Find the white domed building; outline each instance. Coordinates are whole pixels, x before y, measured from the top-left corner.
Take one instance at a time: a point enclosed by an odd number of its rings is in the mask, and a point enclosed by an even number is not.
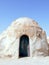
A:
[[[5,57],[11,58],[15,58],[28,57],[32,57],[37,56],[35,57],[40,56],[44,56],[42,57],[48,56],[48,45],[45,31],[41,28],[40,27],[38,24],[39,23],[37,23],[33,20],[29,18],[25,17],[21,18],[20,18],[16,20],[8,27],[6,31],[3,32],[0,36],[0,58],[7,58]]]

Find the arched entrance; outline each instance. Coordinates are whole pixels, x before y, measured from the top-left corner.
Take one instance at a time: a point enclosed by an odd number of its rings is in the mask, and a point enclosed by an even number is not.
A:
[[[20,38],[19,50],[19,58],[22,57],[26,57],[30,55],[29,52],[30,54],[29,47],[29,37],[26,35],[22,35]]]

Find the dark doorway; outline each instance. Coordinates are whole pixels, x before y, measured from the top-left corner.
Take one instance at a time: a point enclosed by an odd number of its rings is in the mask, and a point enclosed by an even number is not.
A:
[[[20,41],[19,50],[19,59],[21,57],[25,57],[29,56],[29,37],[27,35],[23,35],[20,37]]]

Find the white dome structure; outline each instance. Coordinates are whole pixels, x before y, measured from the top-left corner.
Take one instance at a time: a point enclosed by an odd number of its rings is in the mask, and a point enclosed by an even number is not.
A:
[[[48,56],[48,43],[47,42],[46,35],[45,31],[41,30],[43,29],[39,27],[41,26],[37,25],[39,24],[37,23],[33,20],[29,18],[25,17],[21,18],[20,18],[14,21],[11,25],[11,26],[8,27],[6,31],[3,32],[0,36],[0,56],[1,58],[6,57],[11,58],[15,57],[16,58],[25,57],[29,57],[40,56],[44,56],[42,57],[47,56]]]

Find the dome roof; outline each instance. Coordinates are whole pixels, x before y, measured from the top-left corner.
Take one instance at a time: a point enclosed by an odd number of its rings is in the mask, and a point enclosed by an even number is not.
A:
[[[36,21],[30,18],[24,17],[21,18],[19,18],[12,23],[12,25],[17,25],[15,24],[19,25],[23,25],[34,26],[39,27],[38,23],[36,22],[34,22]]]

